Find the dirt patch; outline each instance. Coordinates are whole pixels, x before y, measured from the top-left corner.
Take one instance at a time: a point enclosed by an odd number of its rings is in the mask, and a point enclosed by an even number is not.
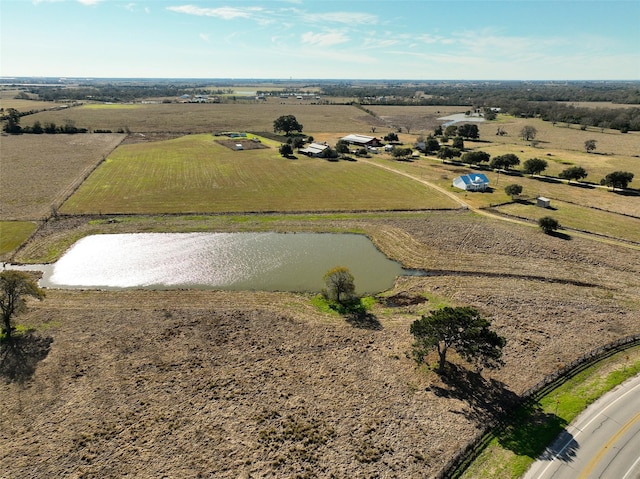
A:
[[[258,141],[248,139],[240,138],[224,140],[215,140],[215,142],[233,150],[244,150],[265,149],[269,147]],[[242,144],[241,148],[237,147]]]

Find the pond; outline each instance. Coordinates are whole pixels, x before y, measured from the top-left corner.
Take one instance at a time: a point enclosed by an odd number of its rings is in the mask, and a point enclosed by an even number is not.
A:
[[[345,266],[354,274],[356,289],[359,294],[380,292],[391,288],[397,276],[412,273],[403,269],[399,263],[390,260],[380,252],[366,236],[354,234],[283,233],[139,233],[135,234],[109,234],[88,236],[78,241],[55,263],[43,269],[42,287],[57,288],[108,289],[114,290],[134,288],[159,289],[206,289],[316,292],[324,288],[323,275],[334,266]]]

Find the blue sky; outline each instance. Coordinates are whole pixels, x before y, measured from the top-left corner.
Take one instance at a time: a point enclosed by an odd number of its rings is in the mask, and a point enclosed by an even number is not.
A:
[[[0,5],[0,76],[219,78],[338,79],[551,80],[640,80],[640,0],[414,0],[355,0],[205,1],[191,0],[1,0]]]

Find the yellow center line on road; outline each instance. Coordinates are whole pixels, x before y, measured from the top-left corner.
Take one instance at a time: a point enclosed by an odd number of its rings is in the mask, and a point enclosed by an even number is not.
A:
[[[640,419],[640,413],[638,413],[621,428],[618,431],[615,435],[610,438],[607,442],[598,452],[581,472],[577,479],[586,479],[602,458],[610,449],[612,445],[616,443],[619,438]]]

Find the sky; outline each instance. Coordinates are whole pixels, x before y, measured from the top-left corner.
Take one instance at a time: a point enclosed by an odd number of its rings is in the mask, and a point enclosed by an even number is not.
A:
[[[0,0],[0,76],[128,78],[368,79],[445,80],[640,80],[640,0],[252,0],[201,1],[196,0]]]

